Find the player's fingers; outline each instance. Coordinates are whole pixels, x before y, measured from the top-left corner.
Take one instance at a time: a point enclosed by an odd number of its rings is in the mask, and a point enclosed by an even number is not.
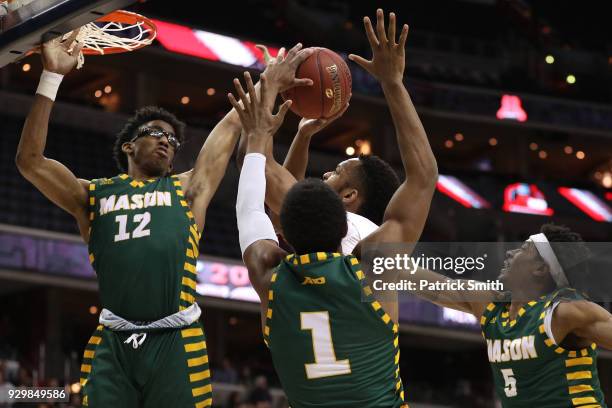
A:
[[[296,54],[302,49],[302,45],[301,43],[297,43],[294,47],[291,48],[287,54],[287,59],[290,61],[292,61]]]
[[[373,28],[372,25],[370,18],[366,16],[363,20],[367,38],[372,49],[373,49],[379,46],[379,43]]]
[[[366,70],[369,71],[369,67],[370,61],[369,61],[362,57],[354,54],[349,54],[348,59],[359,65]]]
[[[248,93],[251,103],[252,106],[259,102],[251,76],[249,72],[245,70],[244,76],[248,92]]]
[[[77,41],[79,40],[75,40],[76,42],[76,44],[74,48],[73,47],[72,55],[78,57],[82,50],[85,44],[82,42]]]
[[[388,39],[392,46],[396,44],[396,17],[395,13],[391,12],[389,16]]]
[[[279,110],[275,116],[275,117],[280,124],[283,120],[292,103],[292,100],[286,100],[279,108]]]
[[[256,44],[256,48],[260,50],[263,54],[264,61],[266,65],[268,64],[271,58],[271,56],[267,47],[263,45],[259,44]]]
[[[76,29],[78,30],[73,30],[67,38],[62,42],[62,46],[67,50],[71,47],[73,43],[76,39],[80,31],[80,29]]]
[[[233,82],[238,96],[240,101],[241,101],[245,110],[249,107],[248,106],[249,101],[243,88],[242,85],[238,79],[239,78],[234,78]]]
[[[300,65],[300,64],[314,53],[314,49],[312,48],[305,48],[307,49],[300,50],[291,61],[290,61],[292,65],[296,67]]]
[[[294,87],[301,86],[311,86],[313,85],[313,81],[312,80],[308,78],[306,78],[296,79],[298,78],[294,79],[293,85]]]
[[[409,26],[406,24],[405,23],[400,34],[398,45],[403,48],[404,48],[409,30]]]
[[[281,47],[278,52],[276,58],[277,62],[281,62],[285,59],[285,55],[286,49],[283,47]]]
[[[260,77],[260,101],[266,101],[267,87],[267,80],[266,76],[262,74]]]
[[[232,93],[228,93],[228,98],[233,107],[236,111],[241,121],[242,123],[244,119],[244,115],[243,108],[240,104],[236,99]]]
[[[378,9],[376,15],[377,13],[377,23],[376,30],[378,35],[378,39],[381,44],[386,44],[388,40],[386,35],[385,28],[384,14],[382,9]]]

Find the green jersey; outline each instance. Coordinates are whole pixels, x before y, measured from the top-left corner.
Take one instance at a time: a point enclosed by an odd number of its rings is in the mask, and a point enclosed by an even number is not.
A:
[[[596,365],[596,345],[578,350],[568,350],[556,344],[547,333],[551,332],[547,325],[547,314],[552,314],[552,309],[561,298],[573,300],[583,298],[573,290],[565,289],[530,302],[520,309],[515,320],[509,320],[508,303],[492,303],[488,305],[481,319],[482,332],[487,344],[488,357],[492,368],[496,391],[504,408],[522,408],[531,406],[541,408],[566,408],[578,406],[582,408],[605,408],[604,396],[601,390]]]
[[[272,274],[264,338],[270,350],[275,367],[292,408],[329,407],[375,407],[388,408],[405,406],[403,388],[399,373],[398,327],[373,297],[369,287],[362,285],[365,276],[357,259],[353,256],[320,252],[306,255],[288,255]]]
[[[143,181],[134,180],[124,173],[113,178],[92,180],[89,186],[90,228],[89,241],[89,256],[98,278],[102,306],[123,318],[133,321],[153,321],[172,314],[189,306],[195,301],[196,277],[196,264],[200,234],[184,196],[178,176],[171,176]]]

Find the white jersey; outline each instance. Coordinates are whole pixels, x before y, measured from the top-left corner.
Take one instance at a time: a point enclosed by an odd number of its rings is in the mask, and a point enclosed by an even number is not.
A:
[[[351,254],[356,245],[362,240],[379,227],[377,225],[368,219],[360,215],[351,212],[347,212],[347,234],[341,241],[342,253],[345,255]]]

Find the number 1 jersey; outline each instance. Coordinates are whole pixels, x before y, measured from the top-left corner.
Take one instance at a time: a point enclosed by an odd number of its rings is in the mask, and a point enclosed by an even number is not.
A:
[[[200,234],[192,214],[185,199],[178,176],[171,176],[141,181],[134,180],[125,173],[112,178],[92,180],[89,186],[90,231],[88,248],[90,260],[97,274],[102,305],[121,317],[133,321],[153,321],[172,314],[189,306],[195,301],[196,275],[196,264]]]
[[[405,406],[403,386],[399,374],[399,358],[398,327],[373,297],[370,288],[363,284],[365,276],[357,259],[353,256],[344,256],[339,253],[318,253],[287,256],[273,273],[268,296],[269,301],[264,330],[264,338],[270,350],[275,367],[292,408],[322,407],[339,408],[369,407],[392,408]]]

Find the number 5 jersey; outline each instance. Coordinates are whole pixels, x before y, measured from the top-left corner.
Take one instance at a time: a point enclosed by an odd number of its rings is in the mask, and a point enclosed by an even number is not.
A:
[[[596,362],[596,345],[576,350],[565,349],[553,341],[550,325],[554,308],[563,299],[567,301],[582,299],[580,295],[571,289],[564,289],[530,302],[520,309],[515,320],[509,319],[508,303],[490,303],[481,318],[482,332],[487,344],[488,357],[492,368],[496,392],[504,408],[522,408],[527,407],[550,408],[606,408],[598,377]]]

